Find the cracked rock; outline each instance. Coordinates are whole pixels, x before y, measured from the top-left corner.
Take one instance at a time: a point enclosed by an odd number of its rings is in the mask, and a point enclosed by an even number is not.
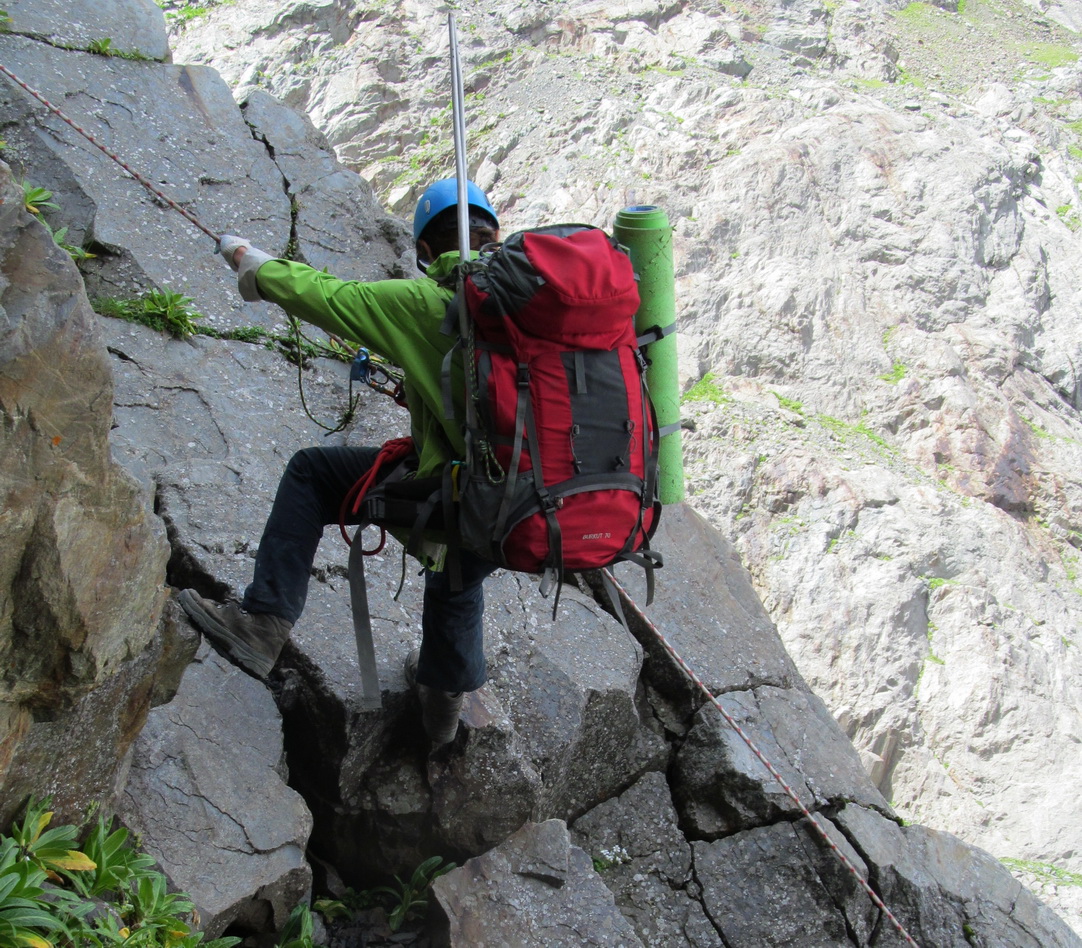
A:
[[[643,945],[614,904],[612,896],[592,869],[589,855],[571,844],[565,823],[552,819],[540,824],[528,823],[502,845],[437,879],[431,888],[449,948],[473,948],[488,944],[510,944],[556,948],[586,948],[591,945],[630,948]],[[552,883],[553,862],[558,856],[560,885]]]
[[[246,930],[280,929],[293,907],[308,896],[312,874],[304,856],[313,821],[302,798],[285,784],[281,723],[270,694],[260,683],[229,663],[204,643],[172,702],[153,711],[134,749],[132,771],[120,802],[119,814],[123,822],[141,835],[143,849],[154,857],[174,885],[191,896],[209,938],[216,937],[232,924]]]

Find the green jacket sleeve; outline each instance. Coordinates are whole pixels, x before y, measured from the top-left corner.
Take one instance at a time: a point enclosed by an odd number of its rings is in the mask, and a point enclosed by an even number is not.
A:
[[[326,331],[366,346],[407,371],[429,368],[440,363],[452,341],[438,332],[453,291],[441,287],[432,279],[397,279],[366,283],[342,280],[302,264],[273,259],[262,265],[257,272],[257,285],[263,298],[278,304],[287,312]]]
[[[261,297],[279,305],[288,313],[322,329],[369,348],[404,370],[415,438],[441,428],[452,451],[462,451],[462,440],[455,424],[443,419],[442,376],[443,360],[455,340],[439,332],[453,291],[430,278],[400,279],[371,282],[344,281],[303,264],[277,259],[262,264],[255,277]],[[431,445],[422,445],[422,455],[427,454]]]

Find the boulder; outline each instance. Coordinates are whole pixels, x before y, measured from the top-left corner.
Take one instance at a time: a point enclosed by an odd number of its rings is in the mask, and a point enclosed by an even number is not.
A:
[[[706,914],[720,930],[723,943],[734,948],[770,948],[787,945],[827,948],[848,944],[877,945],[876,912],[864,892],[828,849],[818,844],[804,824],[784,822],[743,831],[713,842],[692,842],[695,871],[702,884],[702,901]],[[858,854],[831,825],[825,824],[832,841],[863,877],[869,869]],[[931,941],[936,946],[954,942]]]
[[[821,701],[803,689],[762,688],[725,695],[718,700],[728,719],[711,703],[702,708],[675,758],[674,794],[682,825],[696,838],[714,839],[757,825],[797,816],[801,809],[735,729],[733,723],[759,749],[804,806],[813,811],[836,800],[849,800],[890,812],[888,803],[870,784],[857,754]]]
[[[104,57],[54,47],[13,35],[0,34],[0,55],[7,67],[62,108],[69,117],[214,233],[240,232],[275,254],[286,252],[291,232],[291,209],[281,175],[263,144],[253,138],[229,90],[212,69]],[[52,191],[60,210],[45,212],[52,228],[68,227],[66,241],[96,254],[82,265],[89,296],[128,299],[156,288],[182,294],[219,330],[248,324],[271,328],[279,318],[266,303],[244,308],[215,253],[215,243],[179,214],[164,207],[120,167],[19,88],[6,82],[0,89],[0,116],[16,125],[7,136],[9,161],[23,179]]]
[[[443,942],[451,948],[506,943],[510,932],[515,944],[528,948],[579,948],[583,946],[619,946],[626,948],[643,945],[614,904],[613,897],[592,868],[590,856],[572,844],[565,824],[558,820],[527,824],[500,846],[436,880],[431,891],[445,931]]]
[[[0,659],[5,669],[0,694],[0,823],[12,818],[28,794],[51,794],[58,819],[80,819],[91,802],[107,799],[122,776],[127,753],[153,701],[167,697],[191,651],[170,621],[161,624],[167,546],[161,524],[147,513],[139,485],[110,459],[107,440],[113,392],[107,354],[77,271],[70,258],[24,207],[22,192],[5,164],[0,167],[0,413],[0,485],[4,542],[0,546]]]
[[[313,821],[302,798],[288,787],[280,718],[270,693],[258,682],[228,663],[204,643],[187,671],[173,700],[151,712],[133,750],[133,766],[117,810],[121,820],[140,835],[142,849],[154,857],[174,886],[190,895],[208,939],[227,930],[254,932],[281,929],[294,906],[309,899],[312,875],[304,854]]]
[[[718,943],[718,932],[704,911],[700,885],[694,874],[691,844],[681,831],[665,774],[656,771],[645,774],[620,796],[605,801],[575,821],[571,827],[573,841],[590,855],[596,870],[614,895],[617,905],[645,946],[663,944],[672,948],[708,948]]]
[[[947,833],[917,825],[903,826],[855,803],[844,807],[833,821],[869,865],[878,892],[920,945],[1001,945],[1005,948],[1051,948],[1082,945],[1082,939],[987,853]]]

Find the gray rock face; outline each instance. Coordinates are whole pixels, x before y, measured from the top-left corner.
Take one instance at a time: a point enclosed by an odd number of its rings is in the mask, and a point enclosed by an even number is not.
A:
[[[92,4],[73,4],[57,0],[8,0],[5,9],[10,19],[7,27],[11,32],[31,36],[59,46],[86,50],[97,42],[113,53],[136,55],[154,60],[168,61],[170,53],[165,17],[161,8],[150,0],[105,0]]]
[[[707,917],[693,869],[691,845],[680,830],[668,783],[662,772],[646,773],[640,780],[620,796],[604,802],[574,822],[571,839],[591,856],[606,886],[613,892],[617,904],[645,945],[703,948],[717,944],[718,932]]]
[[[75,265],[23,207],[22,193],[6,166],[0,166],[0,443],[3,542],[0,551],[0,769],[0,823],[9,820],[31,792],[52,794],[55,808],[65,818],[79,818],[90,801],[109,795],[122,777],[125,758],[152,702],[166,697],[191,653],[170,622],[161,626],[164,568],[168,550],[160,522],[145,515],[137,484],[110,460],[106,438],[113,392],[107,357]]]
[[[825,948],[850,943],[873,944],[876,918],[870,901],[854,881],[802,824],[780,824],[748,830],[718,841],[693,843],[695,865],[703,880],[702,900],[706,911],[722,931],[725,944],[746,948],[800,944]],[[833,830],[831,838],[862,875],[868,870],[856,852]],[[957,941],[929,941],[930,945],[965,943],[958,923],[950,928]]]
[[[611,893],[592,870],[590,859],[582,850],[571,845],[566,826],[557,819],[538,824],[527,824],[503,844],[437,880],[432,887],[437,905],[445,916],[448,930],[447,945],[464,947],[490,944],[545,945],[561,948],[584,946],[639,946],[643,944],[614,905]]]
[[[281,723],[271,695],[262,685],[224,660],[204,644],[186,673],[173,701],[152,711],[133,749],[133,767],[120,801],[119,814],[123,822],[141,835],[144,850],[153,856],[175,885],[191,896],[208,938],[218,937],[230,924],[248,930],[280,929],[294,906],[308,895],[312,879],[305,852],[312,819],[302,799],[286,785]]]
[[[820,700],[802,690],[763,688],[724,697],[718,700],[730,718],[764,754],[806,808],[815,810],[835,799],[853,800],[890,812],[886,801],[869,785],[857,757]],[[703,706],[675,760],[676,803],[684,824],[696,838],[716,839],[743,826],[773,822],[800,814],[797,805],[713,704]]]

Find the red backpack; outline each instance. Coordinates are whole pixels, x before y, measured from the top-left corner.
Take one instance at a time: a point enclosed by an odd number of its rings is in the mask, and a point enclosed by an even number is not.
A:
[[[459,336],[444,370],[444,398],[449,417],[453,417],[449,366],[455,351],[462,350],[465,372],[465,459],[450,463],[436,484],[389,477],[354,504],[366,522],[411,529],[407,549],[414,553],[424,535],[434,530],[448,543],[448,569],[454,582],[458,549],[465,549],[509,569],[544,574],[543,592],[566,571],[592,569],[631,559],[646,569],[652,590],[652,569],[662,561],[648,546],[661,516],[657,490],[658,429],[644,379],[645,365],[633,324],[640,300],[630,259],[604,231],[587,225],[557,225],[518,232],[465,267],[463,289],[450,305],[443,332]]]

